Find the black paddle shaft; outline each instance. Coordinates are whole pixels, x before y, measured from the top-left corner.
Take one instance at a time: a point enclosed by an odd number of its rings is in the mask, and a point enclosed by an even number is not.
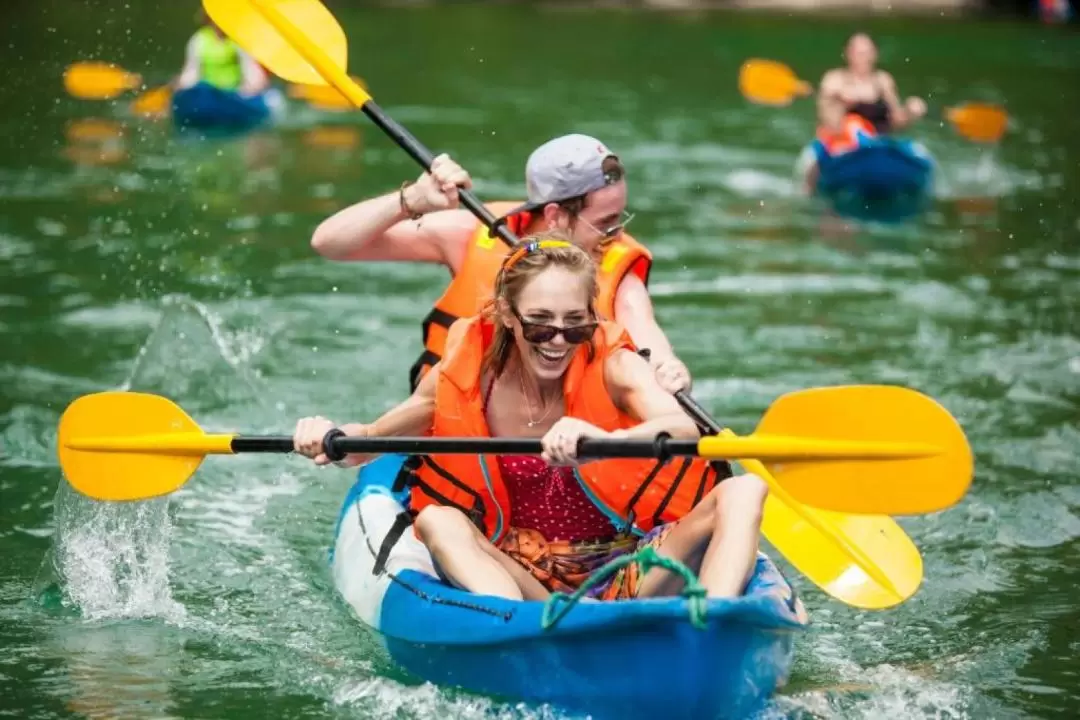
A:
[[[388,116],[372,99],[362,105],[362,111],[382,130],[426,170],[430,171],[435,156],[405,128]],[[518,239],[505,223],[498,220],[470,190],[459,188],[458,194],[461,203],[479,219],[495,234],[512,247],[518,245]]]
[[[460,438],[408,437],[348,437],[338,428],[329,431],[323,441],[324,452],[333,460],[339,460],[351,453],[454,454],[523,454],[538,455],[543,451],[540,439],[516,438],[489,438],[467,437]],[[652,440],[597,438],[583,438],[578,445],[578,456],[593,458],[653,458],[663,461],[674,456],[696,456],[698,452],[696,440],[674,440],[665,433]],[[293,451],[293,438],[285,436],[251,437],[237,436],[231,440],[231,449],[237,453],[287,453]]]
[[[677,392],[674,396],[682,408],[694,421],[702,432],[715,435],[721,432],[723,428],[705,409],[684,390]],[[717,460],[713,462],[719,467],[721,477],[731,477],[733,472],[729,462]],[[651,353],[650,349],[644,348],[638,351],[644,359],[649,360]]]

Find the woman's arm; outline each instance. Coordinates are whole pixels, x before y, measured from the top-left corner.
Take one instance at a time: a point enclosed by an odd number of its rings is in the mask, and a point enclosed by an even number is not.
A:
[[[629,272],[616,291],[614,320],[624,327],[638,347],[649,348],[651,354],[649,364],[653,369],[661,386],[670,393],[689,389],[691,382],[689,370],[676,356],[670,342],[656,321],[652,302],[645,285],[640,278]]]
[[[695,439],[701,436],[697,426],[681,408],[675,398],[659,385],[655,372],[643,358],[630,349],[614,352],[607,360],[605,366],[605,384],[614,404],[626,414],[642,422],[631,428],[607,432],[579,418],[564,417],[557,421],[542,438],[543,459],[551,465],[578,465],[577,450],[579,441],[584,438],[621,438],[652,439],[661,433],[667,433],[676,439]]]
[[[438,362],[423,378],[417,388],[411,396],[370,424],[351,423],[340,426],[345,435],[351,437],[370,437],[419,436],[429,434],[433,425],[435,408],[435,392],[440,366]],[[335,426],[333,422],[320,416],[300,419],[294,434],[294,451],[313,459],[316,465],[327,465],[331,460],[323,453],[322,442],[327,432]],[[344,467],[350,467],[362,464],[374,458],[378,453],[356,453],[347,455],[338,465]]]
[[[700,435],[698,428],[691,418],[685,413],[673,396],[663,389],[658,382],[654,371],[642,357],[628,348],[612,354],[605,363],[605,382],[614,404],[626,414],[641,421],[639,425],[612,433],[614,437],[645,438],[650,439],[665,431],[677,439],[697,439]]]
[[[409,398],[385,413],[369,426],[368,437],[419,436],[430,434],[433,425],[435,414],[435,394],[438,378],[441,372],[441,363],[436,363],[423,377],[417,388]]]
[[[902,103],[900,99],[894,78],[888,73],[884,71],[879,71],[879,82],[882,92],[882,96],[889,109],[889,120],[890,130],[899,130],[908,126],[923,114],[912,112],[912,107],[919,107],[914,101],[923,102],[916,98],[911,98],[909,103]],[[925,113],[925,103],[922,107]]]

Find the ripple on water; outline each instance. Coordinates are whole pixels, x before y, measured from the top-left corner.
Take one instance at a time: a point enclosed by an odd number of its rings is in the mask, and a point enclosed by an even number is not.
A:
[[[887,292],[888,285],[878,277],[857,275],[843,276],[807,273],[803,274],[747,274],[719,276],[711,280],[687,280],[676,282],[655,282],[650,285],[650,295],[656,297],[674,297],[693,294],[730,295],[813,295],[878,294]]]
[[[1080,537],[1080,517],[1072,512],[1059,493],[1050,491],[1028,493],[1006,502],[1007,506],[1000,511],[1008,514],[1009,522],[999,528],[996,541],[1006,547],[1049,548],[1069,543]]]
[[[408,686],[384,677],[366,677],[344,682],[334,692],[332,703],[362,713],[363,717],[375,720],[397,720],[401,719],[430,720],[449,717],[467,720],[570,720],[577,717],[563,714],[548,707],[529,707],[522,704],[512,705],[501,704],[495,701],[446,691],[428,683],[417,686]]]

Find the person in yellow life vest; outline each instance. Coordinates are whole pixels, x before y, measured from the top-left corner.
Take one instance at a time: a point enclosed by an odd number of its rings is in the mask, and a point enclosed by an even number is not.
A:
[[[265,91],[270,85],[269,76],[259,63],[245,52],[216,26],[205,12],[201,10],[198,16],[202,27],[194,33],[187,45],[184,65],[174,89],[184,89],[202,82],[222,90],[234,92],[244,96],[256,95]]]
[[[507,257],[496,280],[494,296],[481,315],[460,319],[451,326],[443,356],[409,398],[368,425],[351,424],[338,427],[323,417],[301,418],[294,433],[294,449],[322,466],[332,461],[322,451],[329,433],[366,437],[419,436],[540,437],[542,456],[431,455],[422,457],[410,481],[410,512],[415,514],[414,531],[430,552],[440,573],[452,584],[475,593],[515,599],[543,599],[549,592],[575,589],[611,558],[649,546],[696,569],[710,597],[740,596],[755,564],[766,485],[753,474],[729,478],[718,484],[712,464],[697,458],[678,458],[665,463],[640,459],[584,460],[576,452],[582,438],[698,438],[699,430],[636,350],[625,329],[597,315],[598,273],[589,254],[568,241],[537,235]],[[681,579],[655,568],[643,576],[632,563],[592,592],[602,601],[679,593]],[[347,455],[335,462],[354,467],[371,456]]]
[[[647,284],[652,259],[649,251],[626,232],[627,185],[624,168],[618,157],[597,139],[578,133],[555,138],[535,149],[526,165],[527,202],[523,204],[506,202],[487,205],[494,215],[504,219],[517,236],[552,229],[565,230],[576,244],[592,254],[600,271],[599,313],[622,324],[639,347],[648,348],[661,385],[671,393],[690,387],[691,377],[655,319]],[[326,258],[344,261],[398,261],[436,263],[448,267],[452,280],[423,323],[424,351],[410,372],[410,388],[441,358],[449,326],[458,318],[476,314],[490,294],[501,263],[511,248],[494,236],[466,209],[458,208],[458,187],[471,188],[470,175],[446,155],[440,155],[415,183],[402,185],[399,190],[345,208],[321,223],[312,236],[312,247]]]

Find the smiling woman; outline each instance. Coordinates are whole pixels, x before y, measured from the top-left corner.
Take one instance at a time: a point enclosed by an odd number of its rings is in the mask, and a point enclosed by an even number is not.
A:
[[[650,545],[700,571],[702,583],[711,597],[738,597],[754,570],[766,486],[753,474],[731,479],[718,487],[715,467],[700,459],[665,464],[649,460],[604,460],[578,466],[577,446],[584,437],[697,438],[698,430],[671,395],[662,390],[647,362],[637,354],[625,330],[613,323],[599,321],[594,306],[597,293],[596,267],[588,252],[551,233],[532,237],[506,258],[496,280],[494,297],[482,315],[457,321],[450,330],[444,358],[426,375],[412,396],[371,425],[346,425],[338,430],[322,417],[301,419],[294,438],[297,451],[326,465],[322,442],[329,432],[371,437],[410,435],[542,437],[543,462],[531,457],[481,457],[436,455],[420,459],[411,476],[411,508],[418,534],[444,578],[464,590],[513,599],[542,599],[553,591],[573,591],[612,558]],[[600,600],[676,594],[683,588],[680,579],[659,567],[646,573],[631,563],[589,593]],[[344,464],[358,464],[367,458],[352,454]]]

